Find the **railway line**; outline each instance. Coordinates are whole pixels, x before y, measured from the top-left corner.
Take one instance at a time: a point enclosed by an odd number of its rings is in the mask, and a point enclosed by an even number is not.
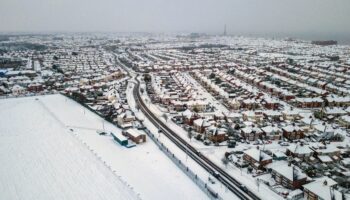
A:
[[[142,99],[139,91],[140,85],[140,81],[135,77],[136,82],[136,86],[134,87],[133,94],[135,98],[136,104],[138,104],[140,108],[147,118],[157,127],[161,130],[163,134],[167,137],[177,146],[182,150],[187,153],[189,157],[190,157],[195,161],[207,171],[215,177],[224,185],[238,197],[244,200],[260,200],[260,198],[253,193],[247,189],[242,189],[241,183],[231,176],[205,156],[203,155],[181,137],[174,132],[157,117],[150,111]]]

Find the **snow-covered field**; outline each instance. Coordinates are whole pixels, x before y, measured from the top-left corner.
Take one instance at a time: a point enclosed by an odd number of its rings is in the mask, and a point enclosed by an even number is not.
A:
[[[22,199],[28,200],[65,199],[77,200],[78,199],[90,200],[102,199],[138,199],[137,195],[89,150],[78,140],[74,137],[64,125],[56,119],[42,102],[50,101],[52,99],[60,99],[64,101],[63,97],[56,95],[44,97],[37,97],[40,100],[35,100],[35,97],[12,99],[6,99],[0,101],[0,172],[0,199],[7,199],[11,200]],[[63,103],[59,104],[53,104],[58,109],[64,110],[67,109]],[[76,121],[85,121],[81,118]]]
[[[104,127],[106,131],[119,132],[122,131],[73,101],[60,95],[49,95],[37,97],[14,99],[0,100],[0,107],[1,111],[0,116],[1,139],[0,156],[1,163],[6,163],[0,167],[0,199],[130,199],[135,198],[137,193],[141,199],[209,199],[171,160],[169,160],[148,137],[147,142],[130,149],[125,148],[114,142],[110,136],[100,136],[96,132]],[[2,194],[8,195],[2,198]]]

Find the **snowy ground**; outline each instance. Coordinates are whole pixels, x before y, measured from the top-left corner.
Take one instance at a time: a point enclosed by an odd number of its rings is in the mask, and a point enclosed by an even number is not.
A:
[[[213,184],[208,181],[208,178],[215,179],[215,178],[193,160],[189,157],[171,141],[165,136],[161,134],[158,134],[158,128],[153,125],[143,114],[142,112],[135,109],[135,102],[131,91],[133,87],[132,88],[128,87],[127,96],[128,102],[131,108],[137,114],[135,115],[141,119],[144,119],[144,123],[147,128],[153,133],[157,136],[160,141],[165,144],[166,147],[180,159],[182,160],[184,164],[188,166],[191,170],[197,173],[198,177],[204,181],[207,181],[207,184],[217,192],[221,198],[226,199],[234,200],[239,198],[218,181]],[[161,116],[162,112],[158,109],[156,105],[152,104],[149,104],[149,109],[157,115],[157,116]],[[150,100],[145,92],[142,98],[147,99],[148,103]],[[161,117],[159,118],[165,122],[164,118]],[[141,86],[142,87],[146,86],[143,83]],[[134,84],[129,84],[132,86]]]
[[[90,149],[97,158],[114,172],[115,176],[124,181],[143,199],[208,199],[207,195],[202,192],[172,161],[167,158],[148,137],[147,142],[130,149],[121,146],[113,141],[112,137],[108,136],[101,136],[96,133],[96,130],[100,130],[104,128],[108,132],[120,133],[122,131],[114,126],[75,102],[60,95],[51,95],[38,97],[38,101],[29,98],[27,99],[46,109],[47,112],[41,115],[45,117],[48,116],[55,119],[56,123],[60,124],[68,130],[71,137],[82,144],[84,144],[86,149]]]
[[[205,155],[227,172],[233,177],[240,181],[241,183],[245,185],[261,199],[265,199],[278,200],[283,198],[275,193],[271,190],[267,186],[263,184],[257,185],[256,179],[249,174],[230,164],[226,166],[222,163],[221,159],[226,151],[233,151],[226,146],[219,147],[215,146],[206,146],[201,142],[197,141],[194,139],[189,139],[186,131],[174,123],[169,119],[167,123],[162,116],[163,112],[159,109],[157,105],[149,103],[149,107],[152,112],[161,119],[173,130],[183,138],[189,142],[190,142],[192,146],[197,148],[201,153]],[[202,170],[203,169],[190,159],[188,161],[188,165],[196,169],[195,171],[199,173],[202,177],[211,176]],[[274,144],[266,145],[265,149],[281,149],[281,146],[276,143],[272,143]],[[224,199],[228,199],[226,190],[222,190],[221,186],[216,188],[223,197]],[[170,140],[169,142],[165,136],[161,136],[161,140],[170,147],[174,146]],[[252,147],[257,148],[253,145],[239,144],[238,148],[246,149]],[[177,150],[177,154],[185,159],[186,155],[180,151]],[[143,97],[147,102],[151,102],[147,94],[144,94]],[[223,112],[227,108],[221,107],[216,107]],[[144,123],[152,128],[153,127],[147,123],[149,123],[146,119]],[[213,100],[213,105],[217,104],[217,101]],[[210,94],[206,92],[203,93],[207,93],[210,99]],[[176,146],[172,148],[176,151]],[[144,83],[141,87],[145,87]],[[220,185],[217,183],[215,187]],[[212,96],[211,99],[215,99]]]
[[[60,99],[65,101],[63,97],[56,95],[44,97],[34,97],[0,100],[0,126],[1,130],[0,135],[0,199],[9,199],[13,200],[20,199],[30,200],[63,199],[73,200],[82,199],[87,200],[104,199],[138,199],[137,194],[120,179],[102,162],[78,140],[72,135],[67,127],[55,118],[43,103],[52,99]],[[59,104],[53,103],[52,105],[61,110],[66,110],[64,103]],[[78,117],[77,121],[86,121]]]

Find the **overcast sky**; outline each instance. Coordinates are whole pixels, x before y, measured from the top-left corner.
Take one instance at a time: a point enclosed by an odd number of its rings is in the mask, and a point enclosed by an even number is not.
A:
[[[226,23],[228,33],[297,33],[346,34],[350,33],[350,0],[0,0],[0,32],[12,31],[33,32],[79,31],[145,32],[195,32],[222,33]]]

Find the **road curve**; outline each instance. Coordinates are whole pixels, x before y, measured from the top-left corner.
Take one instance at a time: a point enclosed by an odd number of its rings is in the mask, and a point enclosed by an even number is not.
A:
[[[231,191],[237,196],[241,199],[248,200],[260,200],[260,198],[250,191],[243,191],[240,187],[241,183],[231,176],[226,172],[210,160],[205,156],[201,154],[197,150],[181,137],[174,132],[157,117],[150,111],[142,99],[139,91],[140,89],[140,81],[135,77],[137,83],[133,90],[133,94],[136,102],[139,106],[142,111],[149,120],[157,127],[162,130],[163,134],[169,138],[172,142],[185,152],[195,161],[206,170],[215,177]]]

